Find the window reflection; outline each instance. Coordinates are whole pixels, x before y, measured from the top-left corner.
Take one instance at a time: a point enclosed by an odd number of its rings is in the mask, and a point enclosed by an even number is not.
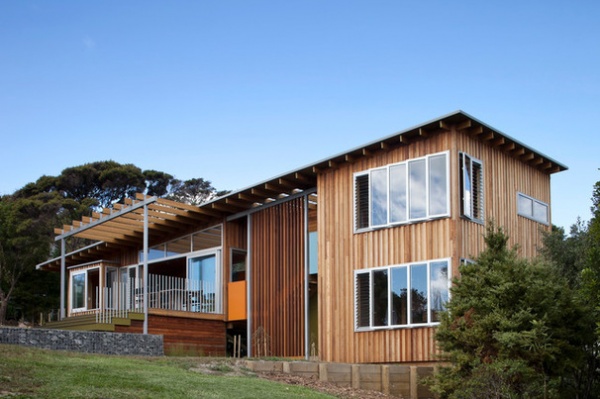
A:
[[[388,317],[388,270],[373,271],[373,326],[386,326]]]
[[[447,179],[446,172],[446,155],[439,155],[437,156],[433,156],[429,158],[429,188],[430,192],[429,197],[429,215],[431,216],[442,215],[446,213],[447,207],[447,194],[446,189],[447,185],[446,180]]]
[[[426,211],[426,161],[422,158],[421,160],[411,161],[409,164],[409,175],[410,197],[410,218],[413,219],[425,218],[427,214]]]
[[[443,261],[444,262],[432,262],[430,267],[431,269],[430,285],[431,303],[430,307],[431,309],[431,321],[436,322],[440,321],[439,313],[444,310],[449,298],[448,285],[448,269],[447,262]]]
[[[410,274],[411,272],[411,322],[415,324],[422,323],[427,323],[427,264],[418,264],[416,265],[411,265]]]
[[[387,224],[387,169],[378,169],[371,172],[371,202],[372,204],[371,221],[374,226]]]
[[[391,324],[396,325],[406,325],[408,322],[407,318],[408,312],[408,299],[407,292],[408,288],[407,283],[407,267],[396,267],[391,269],[391,280],[392,300],[392,319]]]
[[[406,164],[401,164],[390,167],[390,220],[392,223],[403,222],[407,220],[407,205],[406,174]]]

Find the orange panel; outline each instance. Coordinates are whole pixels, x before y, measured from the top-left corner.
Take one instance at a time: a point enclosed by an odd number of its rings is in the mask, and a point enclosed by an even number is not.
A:
[[[230,321],[243,320],[247,319],[247,304],[246,285],[246,281],[240,281],[236,282],[230,282],[228,285],[228,320]]]

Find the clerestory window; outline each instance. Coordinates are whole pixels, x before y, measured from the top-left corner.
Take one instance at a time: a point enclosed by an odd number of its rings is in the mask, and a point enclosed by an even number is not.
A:
[[[355,230],[359,231],[405,223],[427,220],[439,217],[449,216],[449,194],[448,153],[444,152],[360,172],[354,175],[354,190]]]
[[[548,208],[549,210],[548,204],[531,197],[519,192],[517,195],[517,209],[518,215],[531,219],[540,223],[548,225],[549,221]]]

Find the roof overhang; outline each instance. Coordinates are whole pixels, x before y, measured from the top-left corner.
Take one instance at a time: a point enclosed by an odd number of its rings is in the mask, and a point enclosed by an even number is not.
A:
[[[457,130],[487,144],[528,165],[545,173],[550,174],[566,170],[566,166],[482,122],[462,111],[452,113],[347,151],[233,192],[207,202],[199,206],[188,205],[174,201],[138,194],[134,200],[126,200],[124,204],[115,204],[113,209],[108,209],[55,230],[57,240],[75,237],[93,240],[98,242],[67,255],[68,264],[82,263],[96,259],[103,259],[123,247],[140,248],[143,240],[143,207],[148,206],[149,242],[152,245],[206,226],[214,225],[234,216],[258,210],[276,203],[308,193],[314,194],[318,174],[399,146],[404,146],[442,131]],[[41,264],[37,268],[56,270],[60,267],[60,257]]]

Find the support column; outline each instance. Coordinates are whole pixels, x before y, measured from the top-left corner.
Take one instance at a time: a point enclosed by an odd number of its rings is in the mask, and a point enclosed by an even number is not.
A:
[[[310,355],[310,319],[309,315],[310,311],[309,286],[309,275],[310,271],[309,258],[309,246],[310,244],[308,222],[309,204],[309,196],[305,194],[304,199],[303,231],[304,237],[304,311],[305,337],[304,341],[305,351],[305,359],[309,361]]]
[[[65,239],[61,237],[61,256],[60,279],[60,320],[63,320],[65,317],[65,299],[66,271],[65,248]]]
[[[144,225],[143,228],[143,299],[144,320],[143,327],[143,334],[148,334],[148,268],[148,207],[146,203],[143,208]]]
[[[252,215],[248,213],[247,218],[247,245],[246,268],[247,297],[247,356],[248,358],[252,357],[252,312],[251,314],[252,307],[251,302],[252,294],[251,296],[252,288],[252,275],[251,271],[252,261]]]

